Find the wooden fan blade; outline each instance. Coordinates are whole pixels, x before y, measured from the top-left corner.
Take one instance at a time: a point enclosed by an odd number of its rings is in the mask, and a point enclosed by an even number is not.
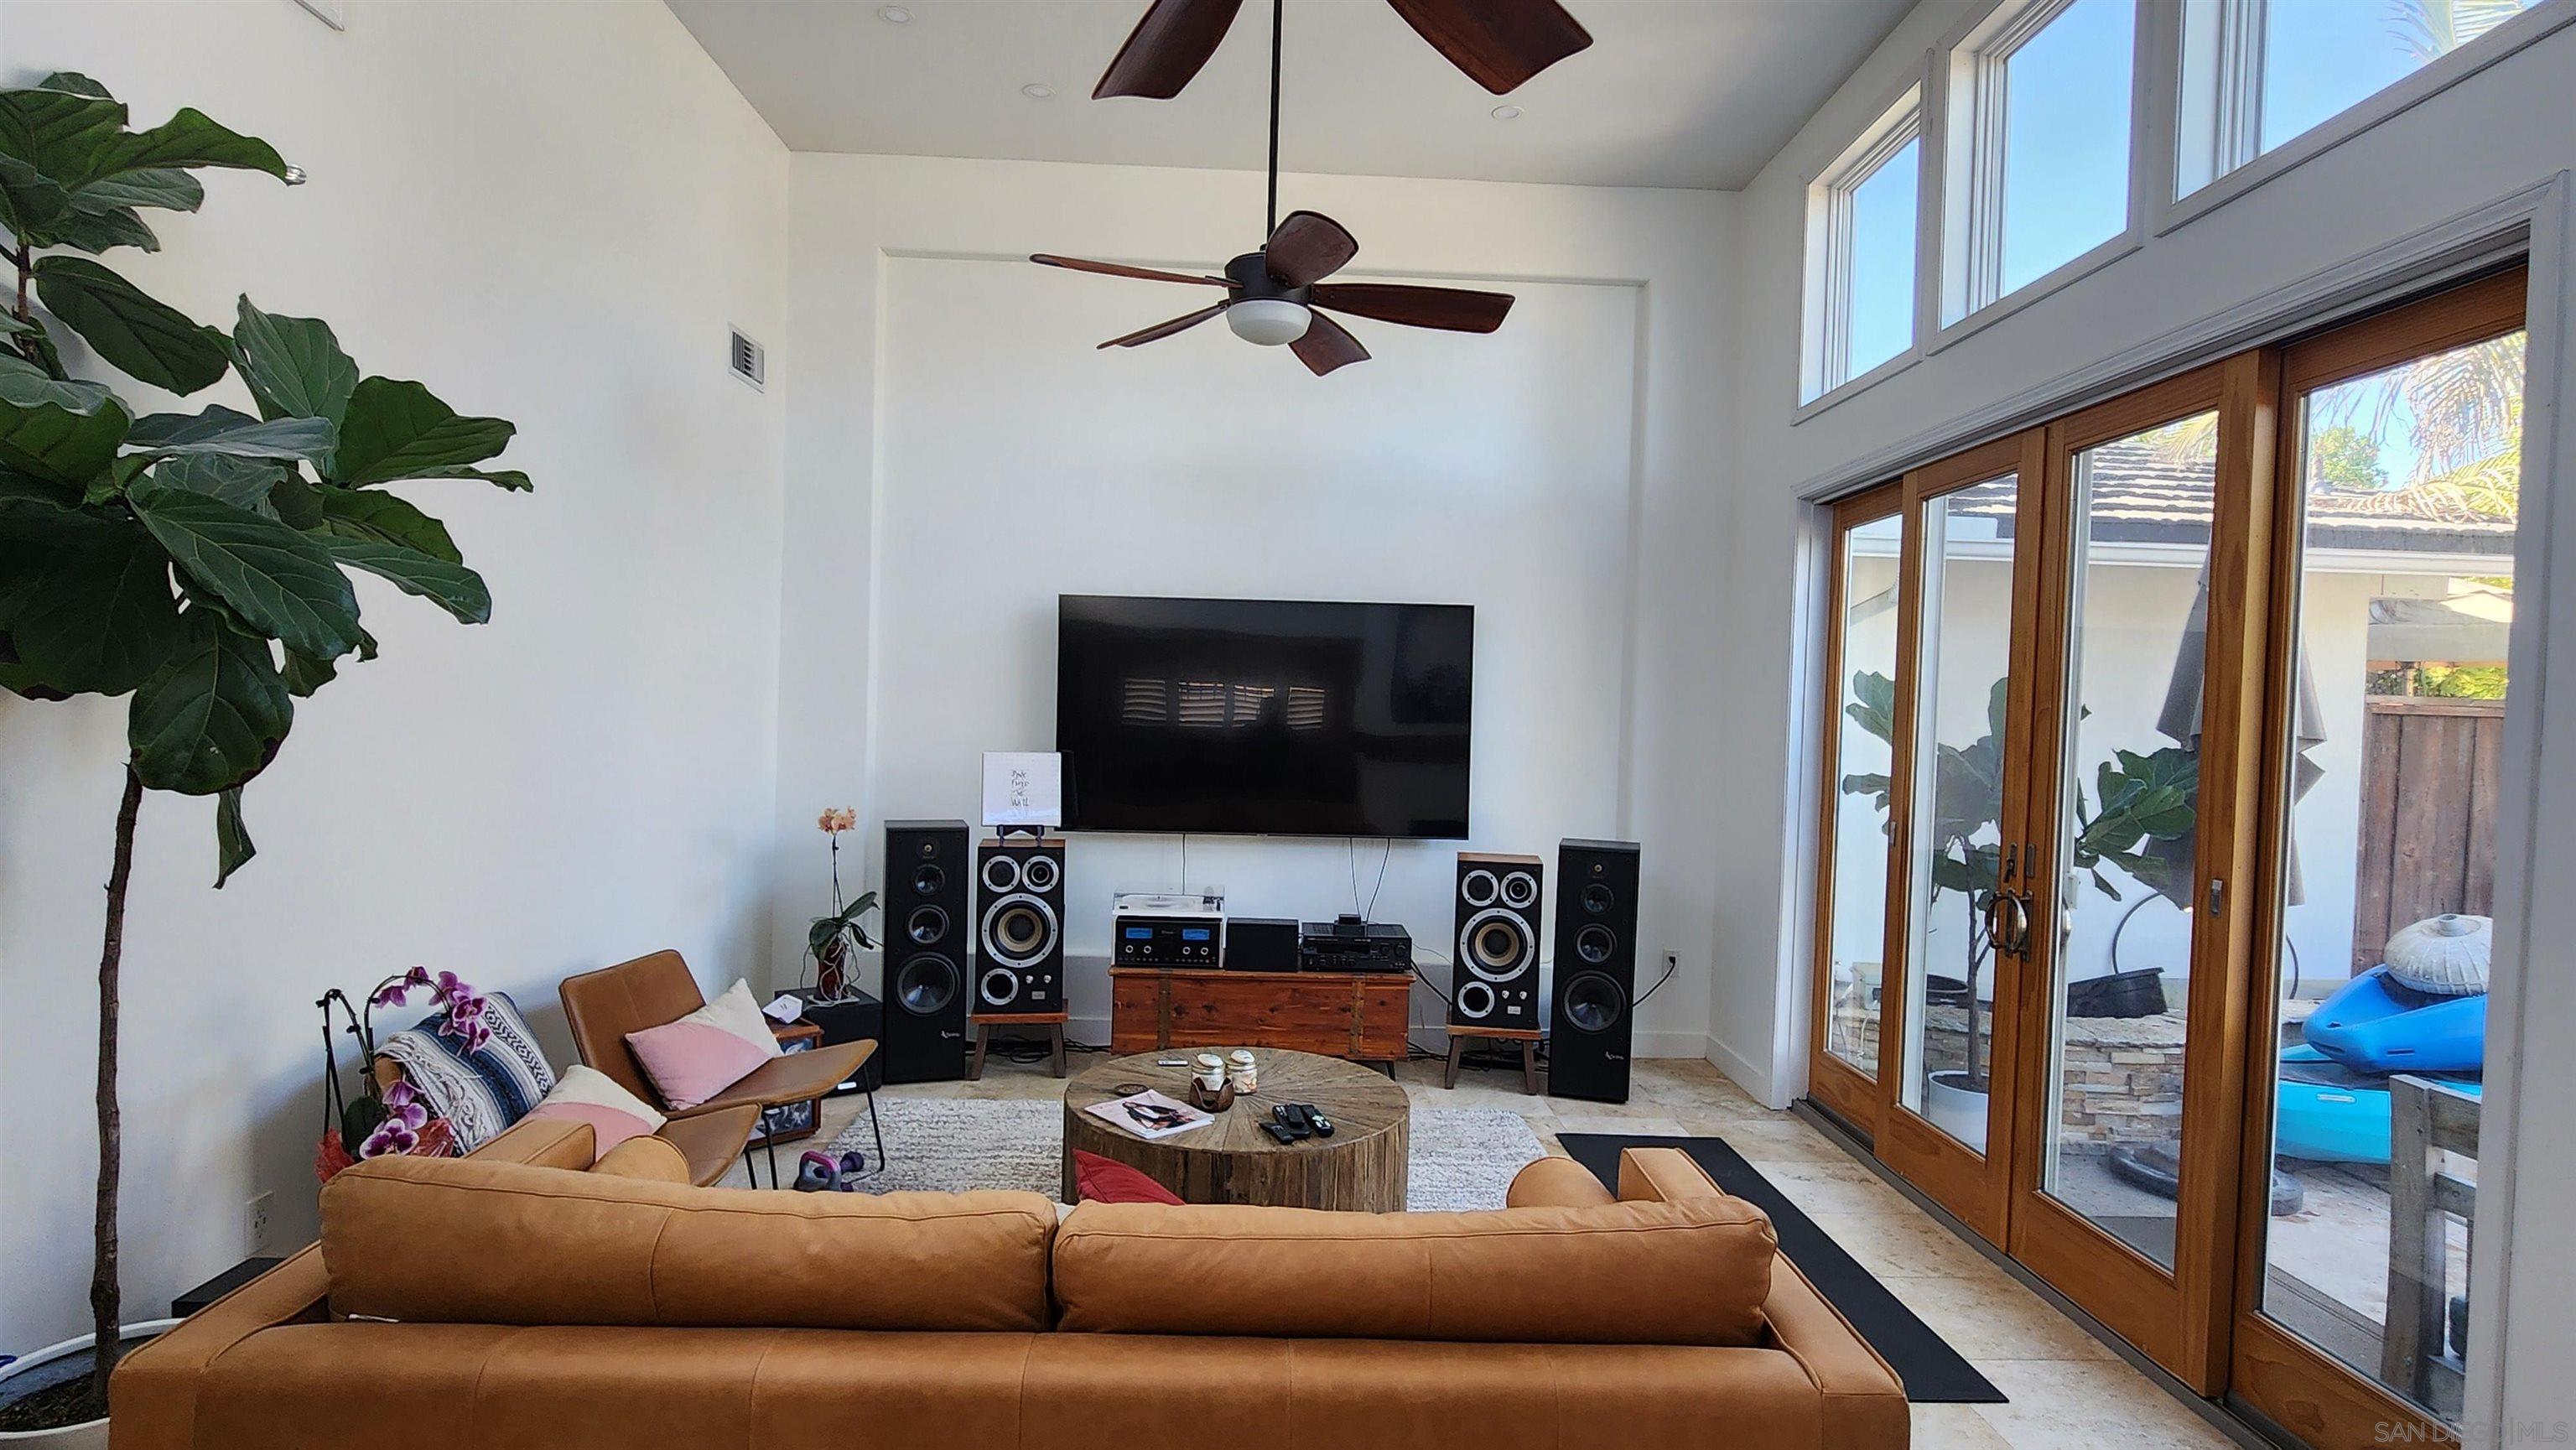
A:
[[[1092,94],[1095,99],[1117,96],[1169,99],[1178,94],[1199,72],[1225,36],[1239,11],[1241,0],[1155,0],[1112,61]]]
[[[1369,360],[1369,354],[1356,338],[1329,317],[1315,313],[1305,334],[1290,345],[1292,351],[1314,374],[1320,377],[1348,364]]]
[[[1312,291],[1312,304],[1395,324],[1464,332],[1491,333],[1501,325],[1513,304],[1512,295],[1480,291],[1419,286],[1357,283],[1343,284],[1317,284]]]
[[[1102,349],[1114,347],[1134,347],[1170,336],[1195,326],[1221,313],[1228,304],[1219,303],[1203,309],[1097,345]]]
[[[1298,210],[1282,220],[1263,248],[1264,265],[1271,275],[1289,287],[1302,286],[1317,282],[1346,266],[1358,252],[1357,240],[1340,224],[1314,211]]]
[[[1050,254],[1032,254],[1029,260],[1040,264],[1080,271],[1135,279],[1228,287],[1233,285],[1224,278],[1209,276],[1196,276],[1136,267],[1114,263],[1073,258]]]
[[[1392,7],[1437,50],[1475,81],[1496,95],[1508,93],[1556,62],[1593,44],[1591,35],[1554,0],[1388,0]]]

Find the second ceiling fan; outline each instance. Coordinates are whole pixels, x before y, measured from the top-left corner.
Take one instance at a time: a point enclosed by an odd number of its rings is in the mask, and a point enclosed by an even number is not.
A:
[[[1267,212],[1270,227],[1261,249],[1232,258],[1219,275],[1196,275],[1041,253],[1030,258],[1041,264],[1113,276],[1224,288],[1228,295],[1207,307],[1103,343],[1099,347],[1133,347],[1167,338],[1223,314],[1235,335],[1260,345],[1286,345],[1318,377],[1370,356],[1352,334],[1317,308],[1401,325],[1488,334],[1502,324],[1515,299],[1503,293],[1402,284],[1332,283],[1327,280],[1357,256],[1358,242],[1344,226],[1317,212],[1303,210],[1278,218],[1281,35],[1285,0],[1273,0]],[[1433,3],[1428,0],[1390,0],[1411,19],[1415,9],[1443,15],[1454,9],[1505,14],[1522,13],[1526,1]],[[1167,10],[1198,12],[1193,0],[1158,0],[1112,69],[1112,77]],[[1208,51],[1233,17],[1241,0],[1213,0],[1208,8],[1223,12]],[[1553,0],[1536,1],[1555,11]]]
[[[1554,0],[1387,0],[1393,9],[1458,69],[1496,95],[1507,93],[1563,58],[1591,45],[1591,35]],[[1125,95],[1165,100],[1177,95],[1201,70],[1235,21],[1243,0],[1154,0],[1095,88],[1094,99]]]

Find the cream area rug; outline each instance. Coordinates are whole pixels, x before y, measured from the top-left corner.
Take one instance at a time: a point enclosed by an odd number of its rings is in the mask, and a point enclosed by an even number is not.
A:
[[[877,1102],[887,1150],[885,1169],[862,1180],[861,1188],[871,1192],[1019,1189],[1057,1198],[1061,1179],[1061,1103],[1046,1101],[882,1098]],[[1499,1109],[1414,1109],[1411,1119],[1407,1209],[1420,1212],[1503,1208],[1507,1187],[1520,1168],[1545,1152],[1523,1116]],[[876,1152],[865,1112],[829,1146],[834,1155],[853,1150]]]

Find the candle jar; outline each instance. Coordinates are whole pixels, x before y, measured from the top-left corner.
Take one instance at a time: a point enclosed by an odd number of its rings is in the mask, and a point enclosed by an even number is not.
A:
[[[1258,1090],[1258,1070],[1256,1058],[1249,1050],[1239,1049],[1232,1052],[1229,1059],[1229,1078],[1234,1089],[1238,1094],[1251,1093]]]

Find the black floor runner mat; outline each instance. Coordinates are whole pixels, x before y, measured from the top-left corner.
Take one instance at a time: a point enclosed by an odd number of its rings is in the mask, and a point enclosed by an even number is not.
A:
[[[1772,1221],[1782,1253],[1894,1368],[1913,1403],[2002,1403],[2007,1397],[1721,1138],[1684,1138],[1591,1134],[1559,1134],[1565,1152],[1615,1190],[1619,1153],[1630,1146],[1678,1148],[1701,1166],[1723,1190],[1762,1208]]]

